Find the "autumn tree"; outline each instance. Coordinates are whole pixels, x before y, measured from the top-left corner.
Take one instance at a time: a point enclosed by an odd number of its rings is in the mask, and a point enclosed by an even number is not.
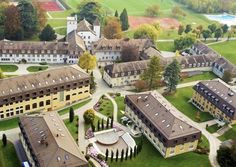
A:
[[[171,12],[174,17],[185,16],[186,16],[186,13],[180,8],[181,7],[177,5],[173,7],[171,11]]]
[[[148,7],[145,9],[145,15],[149,17],[153,17],[158,16],[159,12],[160,14],[160,9],[159,5],[152,5]]]
[[[124,31],[128,30],[129,26],[128,14],[126,9],[125,7],[120,15],[120,18],[122,31]]]
[[[122,38],[122,34],[121,25],[119,19],[115,17],[109,17],[105,20],[107,20],[105,25],[103,29],[103,33],[105,38],[110,39],[118,39]]]
[[[156,41],[160,33],[160,30],[158,30],[152,25],[147,24],[143,24],[139,26],[134,32],[134,38],[137,39],[143,39],[147,38],[152,40],[154,42]]]
[[[32,4],[34,7],[36,11],[38,20],[39,30],[42,30],[45,26],[47,22],[47,19],[46,12],[42,7],[39,2],[40,1],[34,0],[32,2]]]
[[[82,69],[86,69],[88,73],[89,70],[93,70],[96,66],[96,58],[93,54],[92,56],[89,52],[84,52],[83,56],[82,54],[81,57],[80,56],[78,64]]]
[[[164,75],[164,80],[166,84],[168,89],[169,89],[169,92],[175,91],[176,90],[176,86],[177,86],[180,80],[180,66],[177,60],[175,59],[174,58],[173,62],[168,65],[165,70]]]
[[[48,24],[47,24],[45,28],[44,26],[44,28],[39,35],[39,39],[42,41],[52,41],[56,39],[57,37],[57,36],[54,29]]]
[[[11,5],[7,7],[5,11],[5,20],[4,29],[5,37],[10,40],[17,40],[21,39],[21,36],[18,36],[19,32],[20,34],[21,28],[20,17],[19,12],[17,7],[13,5]]]
[[[139,47],[134,45],[123,45],[122,47],[121,54],[121,58],[122,62],[126,62],[135,61],[139,60]]]
[[[162,67],[161,67],[159,58],[155,56],[153,56],[150,60],[149,64],[148,62],[148,66],[147,68],[141,76],[141,77],[145,82],[146,80],[147,85],[150,91],[152,88],[156,88],[157,86],[158,81],[160,80],[161,76]]]
[[[183,25],[179,25],[178,30],[178,35],[182,35],[185,29]]]
[[[135,81],[134,85],[137,91],[140,91],[146,88],[146,82],[143,80],[139,80]]]
[[[231,81],[232,79],[232,73],[229,71],[225,71],[223,75],[222,80],[227,83]]]
[[[92,124],[95,118],[95,113],[93,109],[89,109],[87,110],[86,110],[83,116],[84,119],[86,124]]]

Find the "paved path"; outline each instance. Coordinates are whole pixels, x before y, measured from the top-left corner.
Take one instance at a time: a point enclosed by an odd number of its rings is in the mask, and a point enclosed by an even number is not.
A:
[[[113,115],[114,121],[116,121],[117,123],[117,121],[118,107],[116,101],[115,102],[114,98],[112,98],[107,92],[105,95],[110,101],[111,99],[111,101],[113,105]]]

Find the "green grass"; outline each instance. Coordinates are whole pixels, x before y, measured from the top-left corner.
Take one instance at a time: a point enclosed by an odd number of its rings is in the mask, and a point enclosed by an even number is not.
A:
[[[47,24],[49,24],[53,27],[66,27],[67,23],[66,24],[66,19],[60,20],[54,19],[56,20],[52,19],[48,19]]]
[[[174,46],[174,42],[158,42],[156,45],[158,49],[162,51],[166,51],[175,52]]]
[[[108,117],[111,116],[109,117],[113,116],[113,109],[114,111],[113,105],[111,101],[112,100],[106,99],[102,99],[102,98],[98,101],[100,102],[100,106],[98,110],[98,112]]]
[[[18,70],[18,66],[14,65],[0,65],[1,70],[4,72],[14,72]]]
[[[195,81],[204,80],[208,80],[215,79],[217,77],[214,73],[210,72],[204,72],[203,74],[195,75],[191,77],[186,78],[181,81],[181,83],[186,83]]]
[[[68,107],[58,111],[59,115],[63,115],[69,112],[69,111],[71,107],[75,110],[76,110],[81,107],[90,102],[91,100],[92,99],[87,99],[89,100],[86,100],[82,102],[78,103]]]
[[[66,35],[66,28],[59,28],[61,29],[57,29],[54,31],[58,34],[62,35]]]
[[[125,115],[120,111],[125,111],[125,107],[124,100],[125,98],[121,96],[117,96],[116,95],[115,100],[117,104],[118,108],[117,119],[119,123],[121,118],[122,117]]]
[[[194,121],[201,122],[206,122],[204,121],[212,120],[213,118],[210,114],[206,112],[201,112],[200,110],[200,121],[197,120],[196,118],[196,114],[199,110],[194,106],[190,103],[188,102],[190,99],[193,93],[193,91],[192,87],[184,87],[186,88],[177,89],[177,91],[175,94],[171,95],[165,96],[167,100],[171,103],[181,112],[190,118]]]
[[[208,155],[199,154],[192,152],[186,153],[179,155],[166,159],[164,159],[161,155],[151,143],[145,138],[143,144],[143,146],[142,150],[137,157],[133,158],[132,160],[128,159],[126,162],[125,160],[122,162],[117,162],[113,161],[111,164],[109,160],[109,166],[114,167],[121,167],[119,166],[126,167],[191,167],[209,167],[211,166],[208,158]]]
[[[207,131],[211,133],[213,133],[218,132],[216,131],[220,129],[221,128],[217,125],[219,124],[214,124],[216,125],[208,126],[206,129]]]
[[[1,143],[0,146],[0,166],[3,167],[15,167],[20,166],[20,162],[17,155],[13,144],[9,141],[8,140],[6,148],[5,146],[4,148]]]
[[[27,68],[27,71],[32,72],[36,72],[43,71],[49,68],[47,67],[49,66],[31,66]]]
[[[75,132],[78,132],[78,127],[76,126],[77,122],[77,120],[78,116],[75,116],[73,122],[70,122],[69,119],[63,120],[66,126],[74,139],[76,141],[77,138],[78,140],[78,133]]]
[[[8,120],[4,120],[0,121],[0,131],[2,131],[15,128],[18,127],[18,123],[19,119],[17,116],[16,118],[12,118]]]
[[[236,46],[235,48],[236,44],[236,41],[228,41],[220,43],[211,45],[208,46],[215,50],[231,62],[231,63],[236,64]]]
[[[201,139],[198,144],[200,147],[204,148],[208,148],[209,150],[210,146],[209,141],[207,139],[203,134],[201,137]]]
[[[97,125],[99,119],[100,121],[100,125],[102,121],[102,119],[101,119],[97,116],[95,116],[95,118],[93,122],[93,123],[95,127],[95,131],[97,131]],[[91,126],[90,124],[85,124],[84,129],[85,127],[85,134],[86,132]],[[104,120],[104,121],[104,127],[107,127],[105,126],[106,120]],[[101,130],[101,129],[100,128],[100,130]]]
[[[231,139],[236,139],[236,125],[233,125],[231,129],[226,132],[222,135],[218,137],[221,141],[223,141]]]

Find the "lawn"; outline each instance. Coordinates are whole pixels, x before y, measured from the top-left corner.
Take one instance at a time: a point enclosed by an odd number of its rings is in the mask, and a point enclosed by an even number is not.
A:
[[[1,120],[0,123],[0,131],[2,131],[15,128],[18,127],[18,123],[19,119],[18,117],[14,117],[16,118],[12,118],[7,120]]]
[[[49,24],[53,27],[55,28],[56,27],[66,27],[66,23],[67,25],[66,20],[67,19],[48,19],[47,24]]]
[[[95,131],[97,131],[97,128],[98,120],[100,120],[100,125],[102,123],[102,119],[101,119],[97,116],[95,116],[95,118],[93,122],[93,124],[95,127]],[[85,126],[85,134],[86,132],[90,127],[91,129],[91,125],[89,124],[85,124],[84,128]],[[106,125],[106,120],[104,120],[104,129],[106,126],[105,123]]]
[[[13,144],[9,141],[8,142],[6,147],[1,146],[3,145],[1,143],[0,146],[0,167],[15,167],[20,166],[20,162],[17,155]]]
[[[67,113],[68,113],[70,108],[73,107],[74,111],[83,106],[91,101],[91,99],[87,99],[89,100],[86,100],[82,102],[75,104],[71,106],[70,106],[58,111],[59,115],[63,115]]]
[[[218,124],[214,124],[216,125],[208,126],[206,129],[207,131],[211,133],[213,133],[217,132],[217,129],[218,131],[221,127],[218,126]]]
[[[188,102],[190,99],[193,93],[193,91],[192,87],[187,87],[183,88],[177,89],[177,91],[175,94],[171,95],[165,96],[168,101],[173,105],[181,112],[190,118],[194,121],[198,122],[204,122],[210,120],[214,119],[213,118],[210,114],[206,112],[201,112],[200,110],[200,121],[197,120],[196,118],[196,114],[199,110],[194,106],[190,103]]]
[[[100,108],[99,106],[98,112],[108,117],[112,117],[113,115],[113,109],[114,111],[113,105],[111,101],[111,100],[103,98],[102,98],[99,100],[100,104]]]
[[[199,154],[192,152],[186,153],[176,156],[166,159],[164,159],[161,155],[149,141],[145,138],[143,142],[143,146],[142,150],[139,155],[131,160],[129,159],[126,161],[121,162],[117,162],[113,161],[112,163],[108,162],[111,167],[121,167],[119,166],[126,167],[191,167],[209,167],[211,166],[208,158],[208,155]]]
[[[121,118],[122,117],[125,115],[120,111],[125,111],[125,107],[124,100],[125,98],[121,96],[117,96],[116,95],[115,100],[117,104],[118,108],[117,119],[119,123]]]
[[[167,51],[174,52],[175,51],[174,46],[174,42],[157,42],[157,44],[156,45],[159,50],[163,51]]]
[[[27,71],[32,72],[36,72],[43,71],[49,68],[47,67],[49,66],[31,66],[27,68]]]
[[[210,45],[208,46],[215,50],[227,59],[232,63],[236,64],[236,41],[227,41],[225,42]]]
[[[18,70],[18,66],[14,65],[0,65],[1,70],[4,72],[14,72]]]
[[[67,128],[71,134],[75,141],[76,141],[77,138],[78,140],[78,127],[76,126],[77,122],[78,116],[75,116],[73,122],[70,122],[69,119],[63,120]]]
[[[66,35],[66,30],[67,32],[66,28],[58,28],[60,29],[56,29],[55,32],[60,35]]]
[[[203,148],[208,148],[209,150],[210,146],[209,141],[207,139],[203,134],[201,137],[201,139],[198,144],[198,146],[199,146]]]
[[[236,125],[233,125],[231,129],[224,133],[223,135],[218,137],[221,141],[223,141],[231,139],[236,139]]]
[[[214,73],[210,72],[204,72],[203,74],[195,75],[191,77],[186,78],[181,81],[181,83],[185,83],[190,82],[204,80],[209,80],[217,78],[217,77]]]

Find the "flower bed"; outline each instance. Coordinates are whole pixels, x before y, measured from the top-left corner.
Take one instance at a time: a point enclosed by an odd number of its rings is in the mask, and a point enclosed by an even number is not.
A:
[[[88,155],[98,162],[102,167],[109,167],[105,160],[103,160],[98,156],[99,154],[92,144],[90,144],[87,148],[87,155]]]

